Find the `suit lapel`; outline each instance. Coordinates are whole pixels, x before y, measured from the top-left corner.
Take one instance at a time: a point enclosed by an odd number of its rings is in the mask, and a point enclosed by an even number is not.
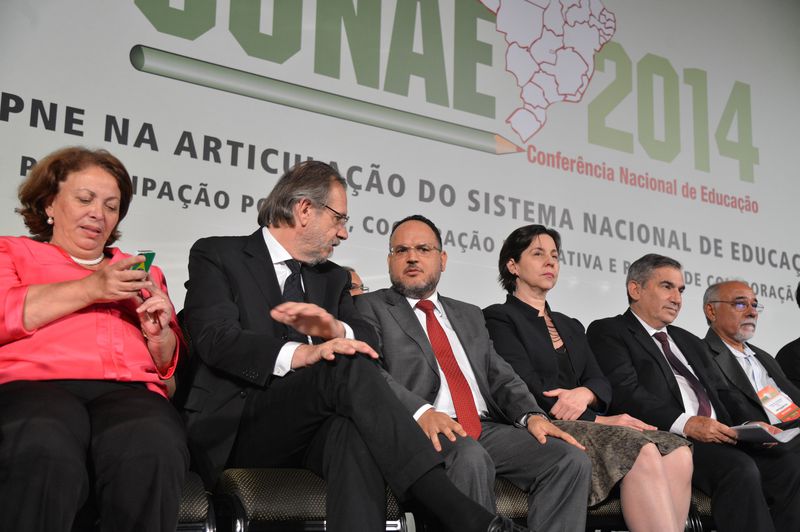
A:
[[[477,360],[483,353],[478,353],[470,348],[475,345],[471,340],[474,334],[474,327],[482,324],[470,324],[468,319],[457,307],[452,304],[452,300],[440,295],[439,300],[442,305],[450,323],[455,331],[461,345],[472,367],[473,372],[482,388],[485,388],[481,383],[481,378],[486,372],[484,368],[485,364],[485,360]],[[488,396],[485,391],[482,389],[484,396]]]
[[[423,354],[426,361],[438,379],[438,367],[432,347],[426,333],[419,322],[413,310],[404,296],[391,289],[385,291],[386,302],[388,303],[388,311],[397,323],[400,329],[416,343]]]
[[[741,366],[719,336],[713,330],[709,329],[705,339],[712,353],[715,362],[727,379],[731,382],[752,401],[756,404],[760,406],[760,402],[754,389]]]
[[[273,308],[282,302],[282,296],[270,255],[260,229],[259,229],[249,237],[243,251],[245,256],[244,259],[246,266],[252,275],[255,282],[264,296],[269,308]]]
[[[494,416],[503,411],[494,401],[488,381],[488,366],[486,358],[489,353],[481,353],[474,349],[477,343],[473,340],[476,327],[485,327],[485,323],[470,323],[469,317],[460,311],[459,307],[454,305],[451,299],[444,297],[439,294],[439,300],[443,307],[449,321],[453,328],[466,355],[481,394],[489,409],[490,414]]]
[[[629,329],[635,341],[639,343],[648,355],[652,357],[659,367],[668,386],[675,399],[684,407],[679,387],[673,372],[664,355],[656,345],[654,340],[647,333],[647,332],[630,309],[624,315]]]

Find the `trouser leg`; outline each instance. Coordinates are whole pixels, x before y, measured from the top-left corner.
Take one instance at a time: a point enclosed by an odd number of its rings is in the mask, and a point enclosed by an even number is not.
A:
[[[0,530],[35,532],[48,532],[69,531],[78,510],[86,501],[89,491],[89,480],[86,463],[86,454],[89,443],[89,419],[83,404],[72,395],[49,383],[18,381],[0,385]]]
[[[470,437],[457,436],[456,442],[452,442],[443,435],[440,435],[440,443],[442,447],[441,456],[445,462],[445,471],[451,482],[465,494],[492,513],[496,513],[496,506],[494,486],[495,482],[495,467],[491,457],[482,445]]]
[[[328,530],[332,532],[350,532],[356,530],[378,530],[384,526],[386,514],[385,483],[381,472],[355,426],[349,419],[339,416],[331,416],[315,436],[310,445],[304,465],[327,480],[327,502],[326,513],[328,520]]]
[[[587,504],[591,480],[591,463],[585,452],[555,437],[548,437],[545,444],[540,444],[527,430],[507,425],[485,422],[479,442],[486,448],[494,463],[497,475],[505,478],[528,493],[528,527],[538,532],[580,530],[585,528]]]
[[[379,372],[375,363],[363,357],[337,356],[333,362],[322,362],[272,381],[267,389],[250,395],[229,465],[245,467],[303,467],[312,441],[317,447],[324,441],[326,460],[344,454],[347,461],[354,460],[350,450],[341,448],[345,439],[360,439],[354,456],[367,451],[380,474],[401,498],[414,481],[441,461],[410,414],[404,409]],[[385,495],[382,487],[365,493],[362,503],[372,508],[381,508],[381,523],[385,517]],[[348,474],[342,468],[331,464],[329,468],[321,467],[323,475],[330,487],[350,480],[337,477]],[[345,418],[350,426],[328,420],[333,417]],[[370,478],[370,485],[375,485],[372,471],[357,473]],[[348,496],[344,491],[333,496]],[[337,510],[337,516],[345,512]]]
[[[91,455],[95,474],[95,490],[101,517],[102,532],[150,531],[172,532],[176,528],[180,501],[189,460],[185,440],[185,432],[179,415],[166,399],[143,388],[117,390],[104,394],[86,403],[92,423]]]
[[[694,442],[693,453],[694,472],[692,481],[695,486],[712,497],[712,512],[718,532],[736,532],[744,530],[755,530],[766,532],[775,530],[769,510],[762,490],[761,475],[755,461],[746,453],[729,445],[698,442]]]
[[[771,513],[776,531],[795,531],[800,530],[800,458],[799,449],[788,450],[779,446],[774,448],[756,451],[751,455],[755,461],[761,473],[763,491]]]
[[[267,389],[250,395],[230,464],[247,466],[278,467],[302,464],[310,442],[329,417],[336,415],[349,419],[353,423],[383,475],[396,494],[402,495],[415,480],[442,461],[411,416],[400,403],[383,378],[374,362],[362,356],[337,356],[333,362],[321,362],[273,381]]]

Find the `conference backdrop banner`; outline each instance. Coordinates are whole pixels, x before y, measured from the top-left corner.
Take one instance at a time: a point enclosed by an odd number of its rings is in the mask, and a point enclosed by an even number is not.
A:
[[[773,352],[798,334],[800,319],[793,292],[800,275],[800,248],[795,221],[798,202],[796,133],[800,109],[797,88],[800,84],[800,4],[790,0],[741,1],[493,0],[71,0],[4,0],[0,6],[0,169],[0,226],[4,235],[27,233],[15,209],[17,187],[33,162],[54,149],[75,144],[107,149],[121,158],[134,177],[135,195],[119,244],[127,252],[150,248],[165,271],[176,306],[182,308],[188,251],[195,239],[210,235],[251,233],[256,227],[257,206],[287,167],[311,158],[334,164],[348,181],[350,238],[336,250],[334,261],[356,267],[371,290],[387,286],[388,232],[393,221],[412,213],[425,214],[441,227],[449,260],[441,292],[482,306],[505,299],[497,280],[497,256],[505,236],[518,226],[537,222],[558,229],[563,236],[562,271],[551,305],[585,322],[624,311],[627,264],[647,252],[664,253],[683,262],[687,288],[678,324],[703,335],[702,294],[709,283],[734,277],[748,280],[765,308],[754,342]]]

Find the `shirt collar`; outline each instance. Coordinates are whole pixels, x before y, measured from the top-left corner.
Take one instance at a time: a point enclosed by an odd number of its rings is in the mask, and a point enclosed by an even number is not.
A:
[[[267,227],[262,227],[262,233],[273,264],[277,264],[284,263],[285,261],[293,258],[289,252],[284,248],[272,234]]]
[[[755,352],[746,344],[748,343],[743,343],[744,347],[744,351],[739,351],[727,343],[723,341],[723,343],[729,350],[734,356],[741,358],[746,358],[750,356],[754,356]]]
[[[631,307],[631,312],[641,324],[645,329],[647,331],[648,335],[652,337],[655,333],[659,332],[663,332],[668,334],[666,326],[659,329],[654,328],[647,323],[638,316]]]
[[[435,308],[439,313],[443,313],[441,306],[438,299],[438,292],[434,292],[432,295],[426,298],[432,302]],[[417,299],[409,297],[406,297],[406,299],[412,308],[412,309],[416,309],[416,304],[422,299]]]

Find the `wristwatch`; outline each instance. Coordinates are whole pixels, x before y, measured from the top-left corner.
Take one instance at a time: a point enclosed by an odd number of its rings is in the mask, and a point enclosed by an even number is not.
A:
[[[519,425],[524,428],[527,428],[527,424],[531,416],[539,416],[549,421],[549,417],[542,413],[536,412],[529,412],[522,416],[519,422]]]

